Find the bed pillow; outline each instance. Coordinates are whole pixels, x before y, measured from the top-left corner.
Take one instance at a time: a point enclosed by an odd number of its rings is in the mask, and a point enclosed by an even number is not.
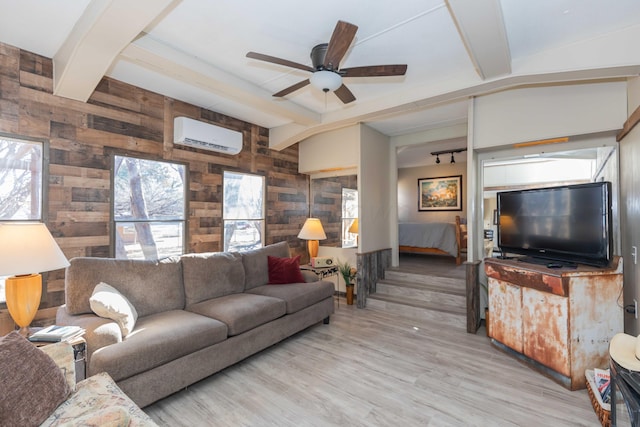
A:
[[[138,316],[136,309],[125,296],[121,294],[118,290],[101,281],[95,288],[90,299],[90,306],[93,312],[98,316],[114,320],[120,327],[123,337],[125,337],[134,329]]]
[[[301,283],[305,283],[305,280],[301,272],[299,264],[300,255],[292,258],[283,258],[268,256],[268,266],[269,284],[280,284]]]
[[[18,333],[14,331],[0,339],[0,388],[2,395],[0,402],[0,419],[3,425],[39,425],[66,399],[70,392],[69,386],[62,372],[52,359]]]

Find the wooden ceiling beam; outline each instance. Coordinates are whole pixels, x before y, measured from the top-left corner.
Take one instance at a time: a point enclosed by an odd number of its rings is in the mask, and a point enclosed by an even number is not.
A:
[[[92,0],[53,59],[54,73],[54,94],[60,96],[86,102],[119,53],[130,43],[152,22],[170,8],[178,4],[181,0]]]
[[[478,74],[484,80],[506,75],[511,73],[511,59],[501,7],[499,0],[446,0],[447,6],[470,58]]]

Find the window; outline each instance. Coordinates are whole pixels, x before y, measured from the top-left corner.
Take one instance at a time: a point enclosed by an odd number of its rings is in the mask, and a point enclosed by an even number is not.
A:
[[[13,220],[23,221],[28,220],[42,220],[43,143],[22,141],[14,139],[0,138],[0,201],[0,220],[4,221]]]
[[[43,189],[43,143],[27,141],[4,137],[0,137],[0,201],[0,221],[42,221]],[[0,302],[5,302],[5,277],[0,276]]]
[[[186,215],[186,165],[121,156],[114,156],[114,180],[113,215],[115,235],[115,257],[122,259],[144,259],[153,260],[175,255],[181,255],[184,251]]]
[[[342,247],[358,247],[357,236],[357,232],[351,232],[349,231],[351,227],[358,218],[358,191],[353,189],[343,188],[342,191]]]
[[[263,176],[225,171],[223,181],[223,199],[224,251],[243,251],[261,247],[265,244],[263,240],[265,221],[265,204],[264,200],[265,188],[265,180]]]

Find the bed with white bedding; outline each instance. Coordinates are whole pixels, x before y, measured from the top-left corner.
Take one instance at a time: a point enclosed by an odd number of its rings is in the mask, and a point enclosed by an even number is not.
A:
[[[399,223],[399,248],[400,252],[410,252],[427,253],[449,255],[455,258],[457,266],[462,263],[461,250],[466,248],[466,224],[463,224],[459,216],[456,216],[456,223],[439,222],[423,223]]]

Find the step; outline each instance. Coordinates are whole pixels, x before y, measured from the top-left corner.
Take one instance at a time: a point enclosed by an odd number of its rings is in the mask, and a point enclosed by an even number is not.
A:
[[[397,297],[402,297],[408,299],[454,307],[464,307],[466,304],[466,293],[458,289],[453,289],[449,286],[409,283],[401,281],[393,281],[386,279],[377,281],[375,294],[382,295],[387,295]]]
[[[434,275],[429,275],[414,273],[398,270],[391,270],[385,270],[384,280],[399,281],[406,283],[423,284],[433,286],[440,286],[443,288],[453,290],[457,290],[461,292],[466,292],[466,283],[464,279],[453,278]]]
[[[440,304],[436,304],[411,300],[405,298],[386,295],[376,294],[370,295],[367,299],[366,308],[396,314],[408,318],[421,320],[425,320],[445,326],[466,330],[466,311],[465,307],[451,307],[445,308]]]

